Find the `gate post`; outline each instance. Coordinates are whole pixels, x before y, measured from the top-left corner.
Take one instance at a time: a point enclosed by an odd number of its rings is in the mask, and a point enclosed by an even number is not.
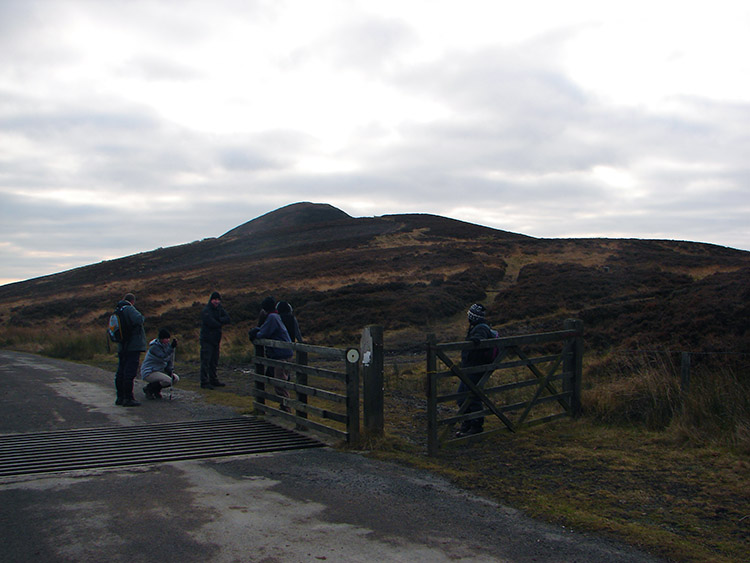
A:
[[[265,400],[263,396],[263,392],[265,391],[265,384],[255,379],[254,389],[254,393],[255,401],[261,404],[265,404]],[[258,357],[265,357],[265,347],[261,346],[255,346],[255,355]],[[265,375],[265,367],[261,364],[256,364],[255,367],[256,374]]]
[[[383,326],[368,326],[363,331],[360,347],[362,367],[363,388],[363,420],[365,433],[369,436],[382,436],[384,432],[384,384],[383,371],[384,367],[383,350]]]
[[[359,350],[355,348],[351,348],[346,351],[345,363],[346,361],[346,404],[347,422],[348,444],[355,444],[359,442],[360,436],[359,403],[359,361],[360,359]]]
[[[426,380],[425,385],[427,397],[427,421],[428,443],[428,455],[432,456],[437,454],[439,446],[438,440],[437,415],[437,379],[435,375],[437,368],[437,360],[435,351],[436,341],[436,334],[429,334],[427,338]]]
[[[304,351],[298,350],[296,352],[296,361],[297,365],[308,366],[308,353]],[[307,386],[308,382],[308,378],[307,373],[298,370],[295,374],[295,383],[302,385]],[[308,397],[307,393],[297,391],[296,395],[297,399],[300,403],[307,404],[308,402]],[[299,410],[296,410],[296,416],[299,418],[308,418],[307,412]]]
[[[572,337],[572,357],[565,360],[564,365],[564,371],[572,374],[570,379],[564,380],[564,390],[572,393],[570,399],[570,414],[575,417],[581,415],[581,392],[582,370],[583,348],[583,321],[575,319],[567,319],[564,324],[565,330],[573,330],[577,333]]]

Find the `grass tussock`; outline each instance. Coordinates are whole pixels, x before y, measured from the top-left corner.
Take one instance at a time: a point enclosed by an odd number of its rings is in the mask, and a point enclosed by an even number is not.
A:
[[[591,377],[583,396],[584,415],[595,421],[625,427],[641,427],[647,430],[662,431],[677,442],[698,445],[713,445],[732,448],[750,455],[750,356],[735,354],[697,356],[695,364],[690,366],[688,379],[683,380],[682,365],[667,353],[649,353],[645,354],[619,354],[601,361],[590,370]]]

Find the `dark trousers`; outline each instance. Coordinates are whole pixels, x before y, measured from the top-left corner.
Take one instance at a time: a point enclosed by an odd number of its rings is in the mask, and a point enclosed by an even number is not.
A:
[[[467,385],[462,380],[459,384],[457,392],[461,393],[465,392],[469,392],[469,396],[466,399],[469,403],[465,411],[466,414],[483,410],[484,407],[482,402],[476,395],[472,393]],[[480,417],[469,421],[469,426],[476,426],[482,429],[484,421],[484,417]],[[480,372],[469,376],[470,380],[476,385],[481,379],[483,374]],[[460,399],[458,402],[459,407],[463,405],[464,400]]]
[[[200,360],[201,365],[200,376],[200,380],[201,384],[205,384],[218,381],[217,370],[219,358],[220,345],[204,341],[201,341]]]
[[[118,399],[134,399],[133,388],[134,380],[137,376],[141,351],[127,351],[118,353],[118,366],[115,378],[115,383]]]

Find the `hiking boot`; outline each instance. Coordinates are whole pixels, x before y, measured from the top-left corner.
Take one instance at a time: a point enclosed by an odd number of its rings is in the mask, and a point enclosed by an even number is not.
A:
[[[459,429],[455,434],[455,437],[460,437],[466,434],[471,427],[471,423],[468,421],[464,421]]]
[[[457,432],[456,437],[463,437],[482,433],[483,432],[483,428],[479,426],[470,426],[469,428],[464,431],[461,431]]]
[[[206,389],[213,390],[214,388],[214,386],[212,384],[208,383],[201,383],[201,388]]]
[[[124,399],[121,397],[119,396],[116,398],[115,405],[120,406],[122,406],[124,402]]]
[[[153,400],[157,400],[162,398],[160,391],[161,391],[161,384],[153,382],[143,388],[143,392],[147,399]]]
[[[127,407],[134,407],[141,406],[141,403],[132,398],[128,398],[123,401],[122,406]]]
[[[214,387],[225,387],[226,385],[225,383],[221,382],[217,379],[210,382],[210,384]]]

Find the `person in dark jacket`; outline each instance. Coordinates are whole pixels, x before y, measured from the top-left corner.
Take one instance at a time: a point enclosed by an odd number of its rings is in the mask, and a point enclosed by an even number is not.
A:
[[[141,377],[147,384],[143,389],[144,395],[149,399],[162,399],[161,392],[162,388],[170,387],[179,381],[179,377],[174,371],[174,358],[177,345],[177,338],[170,341],[171,335],[167,329],[163,328],[159,330],[158,337],[150,342],[148,351],[141,365]]]
[[[259,329],[264,323],[268,315],[275,310],[275,304],[276,302],[272,296],[267,296],[261,303],[261,307],[257,322],[256,327],[249,331],[250,340],[253,341],[255,335]],[[258,375],[268,375],[269,377],[273,377],[273,367],[267,367],[260,364],[255,364],[255,370]],[[256,345],[256,356],[264,356],[264,347]]]
[[[141,406],[135,399],[133,392],[134,379],[137,375],[140,361],[140,354],[146,350],[146,338],[144,326],[145,318],[134,306],[136,300],[133,293],[127,293],[116,307],[121,310],[121,316],[123,324],[123,341],[118,343],[118,365],[115,377],[116,395],[115,405],[130,407]]]
[[[467,315],[469,324],[465,340],[471,341],[476,345],[482,340],[496,338],[486,319],[486,308],[481,304],[473,304],[469,309]],[[484,365],[490,363],[488,348],[464,348],[461,353],[461,368],[467,368]],[[456,436],[460,437],[483,432],[484,416],[463,422]],[[480,399],[471,393],[468,398],[469,404],[464,413],[478,412],[484,408]],[[469,375],[470,380],[476,385],[485,373],[480,371]],[[459,393],[470,392],[469,387],[461,380],[458,389]],[[460,407],[465,400],[462,399],[458,403]]]
[[[230,323],[230,317],[224,309],[221,302],[221,295],[217,292],[212,292],[209,301],[202,311],[201,316],[200,347],[200,357],[201,365],[200,376],[201,388],[212,389],[225,386],[218,378],[217,372],[222,334],[222,326]]]
[[[276,340],[286,342],[292,342],[292,339],[282,318],[275,307],[269,311],[266,307],[270,307],[270,303],[266,299],[262,306],[263,310],[266,314],[262,326],[252,329],[249,333],[250,340],[254,342],[257,339],[263,339]],[[293,355],[292,349],[280,348],[266,347],[264,351],[265,356],[269,358],[281,360],[289,360]],[[289,381],[289,371],[281,367],[267,367],[265,373],[269,377],[273,377],[285,381]],[[280,409],[290,413],[290,409],[285,403],[284,399],[290,397],[289,391],[282,387],[275,387],[275,391],[278,396],[282,398],[280,401]]]
[[[291,304],[285,301],[281,301],[276,305],[276,309],[280,316],[287,330],[292,342],[303,342],[303,338],[299,326],[297,319],[293,312]]]

